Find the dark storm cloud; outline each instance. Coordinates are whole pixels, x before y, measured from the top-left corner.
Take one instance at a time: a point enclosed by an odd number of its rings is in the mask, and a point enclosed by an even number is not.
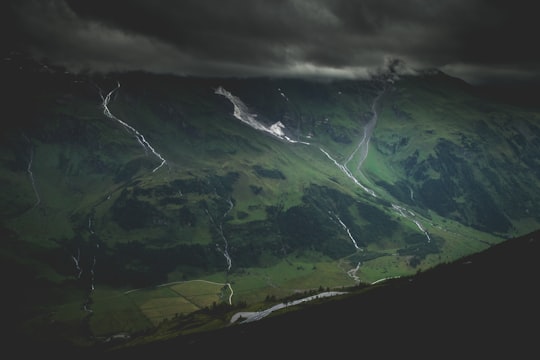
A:
[[[539,70],[540,56],[536,45],[537,21],[533,11],[515,1],[449,0],[403,0],[399,1],[381,0],[182,0],[14,0],[10,2],[13,27],[18,34],[17,42],[37,55],[46,57],[74,69],[120,70],[139,69],[150,71],[202,75],[245,75],[365,77],[393,58],[401,58],[412,68],[436,67],[471,80],[536,76]]]

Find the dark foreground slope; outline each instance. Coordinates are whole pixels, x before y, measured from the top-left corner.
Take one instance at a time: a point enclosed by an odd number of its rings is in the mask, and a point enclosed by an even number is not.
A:
[[[253,323],[232,326],[222,330],[111,352],[116,356],[149,356],[166,353],[206,355],[215,354],[254,357],[264,354],[299,355],[305,356],[331,354],[377,354],[381,356],[392,354],[407,356],[427,355],[439,358],[451,355],[466,357],[473,355],[506,354],[515,358],[534,351],[539,320],[539,301],[537,276],[540,272],[540,230],[528,235],[493,246],[484,252],[475,254],[450,264],[445,264],[412,277],[392,280],[363,293],[304,308],[284,315],[275,316]]]
[[[170,340],[123,348],[75,349],[58,344],[48,343],[44,346],[22,339],[6,342],[22,355],[27,351],[31,353],[92,356],[96,355],[114,358],[143,358],[173,354],[183,358],[204,358],[209,355],[241,358],[307,356],[337,356],[346,354],[384,358],[395,355],[410,357],[451,358],[467,358],[474,356],[502,355],[517,358],[535,353],[537,331],[540,318],[538,306],[539,302],[537,275],[540,271],[540,230],[528,235],[497,244],[486,250],[449,264],[444,264],[411,277],[392,280],[372,287],[363,293],[304,307],[286,314],[273,316],[257,322],[233,326],[215,331],[179,337]]]
[[[121,351],[116,354],[149,354],[165,352],[185,353],[260,354],[264,353],[310,355],[315,354],[339,354],[350,350],[357,354],[400,354],[406,357],[431,353],[435,359],[450,354],[464,356],[493,354],[503,351],[514,357],[525,354],[534,349],[539,321],[539,301],[537,276],[540,272],[540,231],[496,245],[485,251],[465,258],[454,263],[442,265],[412,277],[389,281],[362,294],[307,307],[299,311],[192,337],[182,337],[169,341]]]

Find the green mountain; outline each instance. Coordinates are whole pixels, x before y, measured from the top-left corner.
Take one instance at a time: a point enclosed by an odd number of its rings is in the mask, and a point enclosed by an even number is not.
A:
[[[63,341],[82,346],[136,338],[176,321],[181,333],[201,332],[228,324],[234,312],[253,311],[280,299],[292,299],[323,291],[362,287],[390,278],[407,276],[487,249],[496,244],[539,228],[540,114],[538,110],[489,100],[468,84],[435,70],[408,77],[387,72],[368,80],[319,81],[294,79],[193,78],[141,73],[77,74],[12,53],[2,59],[5,116],[1,126],[0,191],[2,283],[10,296],[4,296],[4,309],[10,309],[5,325],[12,333],[45,341]]]

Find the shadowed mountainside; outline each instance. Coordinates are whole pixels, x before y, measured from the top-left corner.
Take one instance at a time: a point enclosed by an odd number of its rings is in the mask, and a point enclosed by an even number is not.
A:
[[[87,347],[107,345],[113,338],[126,340],[170,330],[175,335],[226,328],[233,310],[252,311],[268,304],[267,299],[284,299],[323,289],[361,288],[385,278],[409,276],[441,264],[449,263],[540,227],[540,115],[536,109],[501,103],[479,95],[480,90],[436,70],[412,76],[381,75],[368,80],[340,80],[325,82],[297,79],[192,78],[142,73],[74,74],[15,52],[2,57],[3,108],[8,115],[0,126],[0,282],[9,294],[1,301],[7,315],[3,326],[24,338],[53,344],[60,342]],[[394,332],[383,325],[395,317],[404,331],[419,310],[433,308],[441,299],[427,291],[418,303],[407,296],[419,281],[399,280],[399,290],[388,290],[388,298],[372,300],[385,306],[385,311],[370,312],[371,303],[359,305],[358,322],[381,319],[380,331]],[[499,271],[513,273],[513,261],[502,261]],[[179,320],[178,329],[166,329]]]
[[[355,353],[384,356],[388,354],[417,356],[432,353],[434,357],[450,355],[470,356],[474,355],[505,354],[513,356],[523,355],[535,348],[535,336],[540,314],[537,276],[540,272],[540,230],[522,237],[512,239],[452,263],[444,264],[410,277],[390,280],[359,293],[314,305],[307,304],[301,309],[251,323],[239,325],[198,335],[186,336],[171,340],[114,352],[115,355],[149,355],[163,351],[195,354],[220,353],[249,353],[248,348],[258,353],[311,355]]]
[[[340,298],[297,306],[286,313],[279,313],[259,321],[196,334],[179,336],[165,341],[157,341],[141,345],[114,347],[114,346],[89,349],[72,348],[62,343],[35,344],[29,339],[10,343],[20,351],[38,349],[51,354],[98,356],[117,358],[150,357],[159,354],[175,353],[184,356],[205,356],[232,355],[236,358],[250,358],[264,354],[268,356],[331,356],[353,354],[383,357],[390,356],[403,356],[426,357],[507,355],[513,357],[525,356],[536,348],[536,327],[540,318],[537,275],[540,271],[540,230],[519,238],[515,238],[454,262],[441,265],[409,277],[390,280]]]

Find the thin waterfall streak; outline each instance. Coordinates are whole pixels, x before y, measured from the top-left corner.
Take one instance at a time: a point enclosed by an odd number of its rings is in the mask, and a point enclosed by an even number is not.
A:
[[[345,162],[342,164],[345,166],[352,160],[354,156],[360,149],[362,147],[366,137],[366,130],[364,127],[363,132],[363,137],[355,149],[349,156]]]
[[[362,153],[357,166],[357,170],[360,171],[363,164],[367,158],[369,150],[369,144],[372,134],[377,122],[378,117],[378,113],[376,107],[378,101],[385,91],[383,91],[377,95],[373,102],[372,107],[372,111],[373,115],[369,122],[364,128],[364,134],[362,139],[358,148],[366,148]]]
[[[41,202],[41,199],[35,183],[35,179],[33,175],[33,173],[31,169],[33,161],[33,149],[31,149],[30,156],[29,165],[28,163],[27,171],[29,175],[34,193],[36,197],[36,201],[33,207],[34,208],[38,206]]]
[[[72,260],[74,261],[75,267],[78,272],[77,279],[78,279],[81,277],[82,273],[82,269],[80,266],[80,249],[78,249],[77,257],[76,257],[72,255]]]
[[[92,265],[90,271],[91,277],[91,281],[90,288],[91,292],[95,291],[95,278],[94,273],[96,262],[96,258],[94,254]]]
[[[429,243],[431,242],[431,238],[428,232],[422,225],[418,220],[411,218],[416,216],[416,214],[410,210],[404,208],[398,205],[394,204],[392,204],[392,208],[400,215],[405,218],[413,222],[422,233],[426,236],[428,244]]]
[[[37,207],[41,202],[41,199],[35,183],[35,179],[32,170],[33,160],[34,156],[34,152],[31,141],[26,136],[24,133],[23,136],[30,144],[30,156],[29,161],[27,167],[27,171],[32,187],[34,193],[36,198],[36,201],[33,206],[32,209]]]
[[[229,305],[232,305],[232,299],[234,292],[232,286],[231,287],[230,283],[226,283],[226,284],[228,287],[230,291],[230,294],[228,299],[229,301]]]
[[[102,105],[103,109],[103,113],[109,118],[118,122],[123,126],[132,132],[139,143],[145,151],[150,150],[154,156],[156,156],[162,162],[157,167],[152,170],[152,172],[155,172],[164,165],[166,164],[166,161],[161,154],[157,152],[139,131],[133,127],[112,114],[108,107],[111,97],[120,87],[120,83],[117,81],[117,87],[112,90],[104,97],[100,91],[100,95],[103,101]]]
[[[361,281],[360,280],[360,278],[356,275],[360,268],[361,264],[359,261],[355,268],[353,268],[347,271],[348,276],[352,278],[357,282]]]
[[[371,119],[364,128],[364,133],[362,139],[357,147],[344,164],[345,165],[341,165],[331,158],[328,153],[324,153],[333,160],[336,165],[342,169],[349,177],[353,178],[352,173],[347,169],[346,165],[360,149],[364,148],[361,154],[357,168],[357,171],[361,171],[361,167],[367,158],[369,150],[369,143],[374,128],[377,122],[378,114],[376,106],[378,101],[385,91],[384,89],[374,100],[371,108],[373,115]],[[413,212],[398,205],[392,204],[392,207],[402,216],[415,223],[419,230],[426,236],[428,243],[431,242],[431,238],[429,234],[418,220],[411,218],[417,216]],[[410,197],[414,202],[413,191],[410,187]]]
[[[223,227],[223,222],[220,222],[218,225],[207,209],[205,211],[209,218],[211,223],[214,225],[223,241],[223,249],[216,243],[216,248],[222,253],[226,260],[227,264],[227,271],[230,271],[232,267],[232,259],[228,252],[228,241],[224,234]],[[231,199],[229,199],[229,208],[225,212],[222,217],[224,220],[228,214],[232,209],[234,205]]]
[[[227,268],[228,272],[231,269],[232,265],[232,260],[228,252],[228,241],[224,234],[223,229],[223,222],[221,222],[220,225],[220,233],[224,242],[224,256],[226,257],[228,266]],[[228,200],[229,207],[222,217],[224,221],[226,217],[234,207],[234,204],[230,198]]]
[[[321,148],[320,149],[329,159],[333,161],[335,165],[359,186],[365,191],[371,195],[377,197],[374,191],[361,184],[347,167],[347,164],[353,159],[357,152],[364,148],[366,149],[361,152],[359,162],[357,167],[357,171],[359,171],[368,154],[370,138],[376,123],[378,115],[376,109],[376,104],[378,100],[382,95],[384,91],[377,96],[373,102],[372,107],[372,111],[373,115],[371,119],[364,127],[363,132],[363,136],[355,149],[349,156],[343,164],[338,163],[337,161],[330,156],[330,154]]]
[[[361,250],[364,251],[358,245],[356,240],[352,235],[349,228],[346,225],[340,218],[340,217],[334,214],[331,214],[334,216],[341,226],[347,233],[349,238],[357,250]]]
[[[92,225],[92,218],[90,215],[88,218],[88,229],[90,233],[90,234],[94,234],[93,226]]]
[[[359,246],[358,246],[356,241],[352,235],[349,228],[346,228],[346,231],[349,237],[353,243],[354,247],[359,250],[361,250]]]
[[[230,212],[233,209],[234,205],[234,204],[230,198],[228,200],[229,207],[228,210],[224,213],[223,217],[225,220],[225,218]]]
[[[369,149],[369,145],[370,139],[367,139],[366,144],[365,142],[365,147],[366,149],[363,153],[359,161],[357,168],[358,171],[361,171],[361,168],[363,164],[367,158],[368,153]]]
[[[358,186],[362,188],[363,190],[369,194],[374,197],[377,197],[374,191],[366,187],[359,182],[350,171],[350,170],[343,165],[338,163],[328,152],[321,148],[319,148],[321,152],[322,152],[348,177]]]

